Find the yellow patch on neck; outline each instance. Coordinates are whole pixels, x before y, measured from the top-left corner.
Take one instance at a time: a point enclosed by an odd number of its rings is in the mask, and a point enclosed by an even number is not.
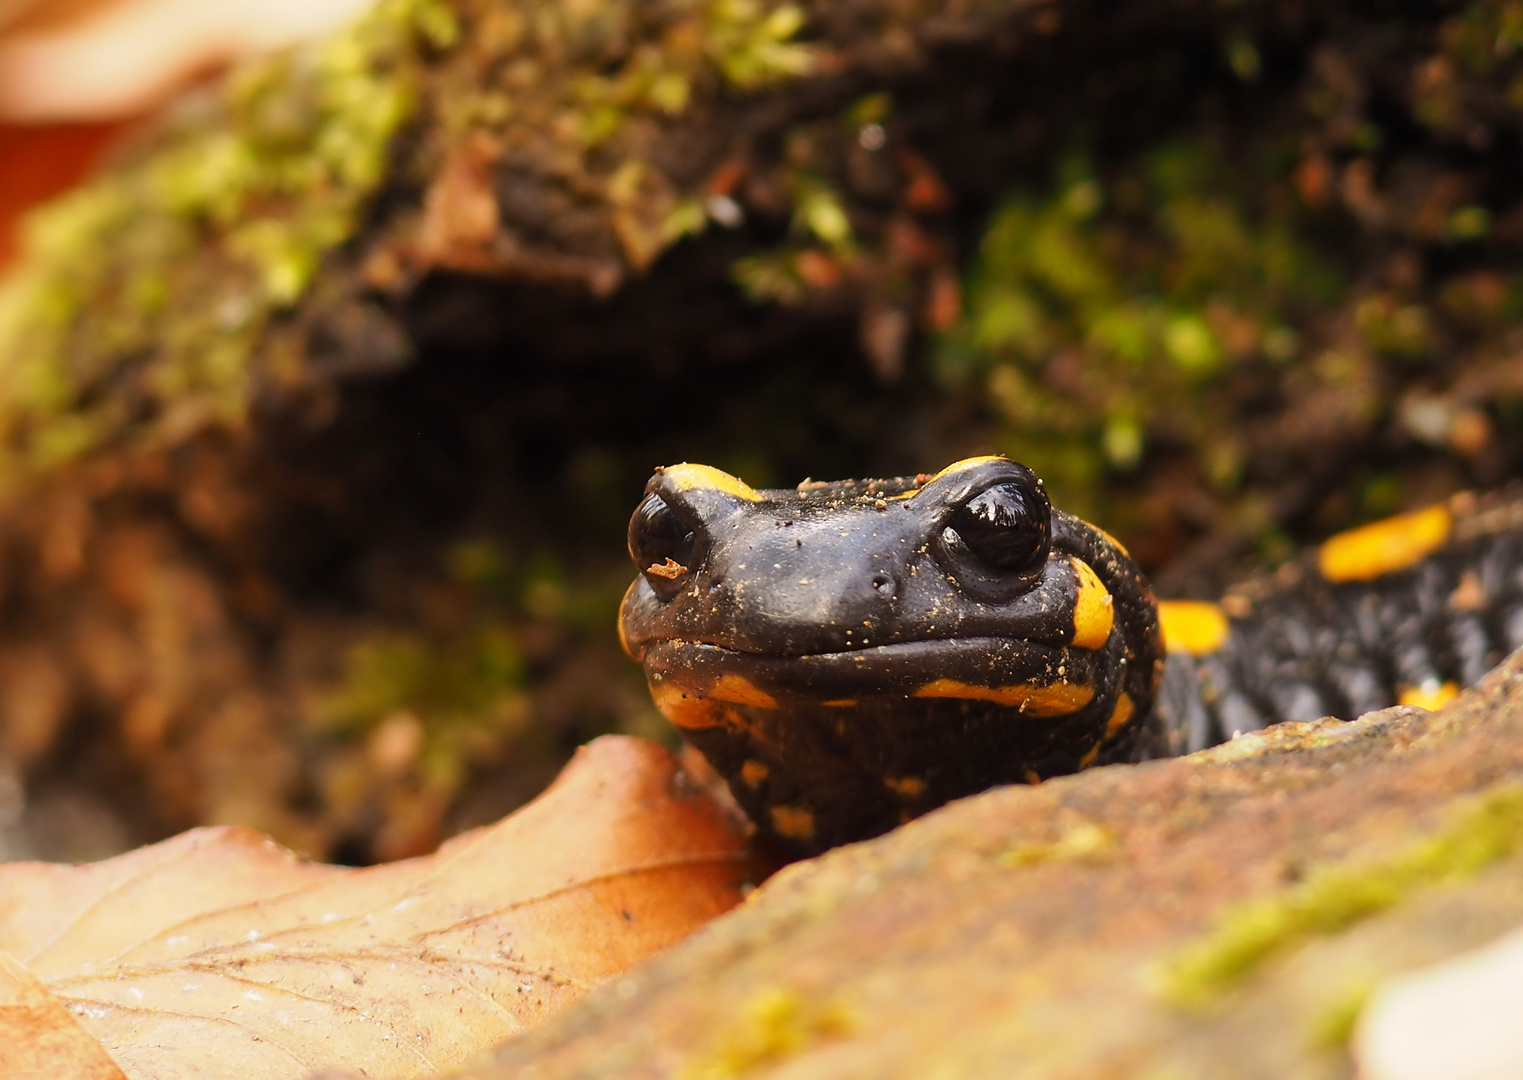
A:
[[[1336,535],[1324,543],[1318,552],[1318,566],[1323,577],[1330,582],[1365,580],[1411,567],[1442,546],[1448,538],[1453,526],[1452,514],[1446,505],[1440,504],[1423,510],[1397,516]]]
[[[724,471],[708,465],[691,463],[679,463],[660,470],[677,491],[715,490],[749,502],[762,502],[762,496],[742,480]]]
[[[1033,716],[1044,717],[1067,715],[1087,705],[1093,698],[1094,691],[1091,686],[1067,683],[1056,683],[1046,686],[1027,684],[1000,686],[982,686],[944,678],[931,681],[914,692],[913,696],[924,698],[946,698],[986,700],[1002,705],[1014,707]]]
[[[1223,609],[1215,603],[1195,601],[1163,601],[1158,604],[1159,621],[1166,652],[1185,653],[1194,656],[1203,656],[1217,651],[1225,644],[1230,632],[1230,625]]]
[[[1077,579],[1077,593],[1075,601],[1073,646],[1089,650],[1101,648],[1108,639],[1114,623],[1114,603],[1113,598],[1092,568],[1083,560],[1075,558],[1073,564]]]

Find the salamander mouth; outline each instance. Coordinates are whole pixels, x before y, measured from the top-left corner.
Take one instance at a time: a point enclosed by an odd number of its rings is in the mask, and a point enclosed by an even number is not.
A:
[[[769,708],[792,703],[849,706],[870,698],[948,697],[981,699],[1023,708],[1040,696],[1076,709],[1098,694],[1103,672],[1113,664],[1104,652],[1047,645],[1016,638],[986,637],[921,640],[836,651],[786,656],[746,652],[708,642],[674,639],[652,642],[645,647],[643,663],[654,692],[693,698]]]

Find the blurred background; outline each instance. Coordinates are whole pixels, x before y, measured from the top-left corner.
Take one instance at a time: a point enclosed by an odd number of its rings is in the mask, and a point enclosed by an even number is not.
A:
[[[92,858],[202,822],[243,822],[320,857],[362,862],[414,854],[532,798],[580,741],[609,730],[672,740],[612,632],[629,567],[623,527],[654,465],[708,461],[760,485],[933,470],[967,453],[1005,452],[1037,468],[1060,504],[1122,537],[1168,595],[1202,596],[1341,527],[1515,477],[1523,450],[1523,4],[1173,0],[919,3],[912,0],[404,0],[198,4],[183,0],[0,0],[0,858]]]

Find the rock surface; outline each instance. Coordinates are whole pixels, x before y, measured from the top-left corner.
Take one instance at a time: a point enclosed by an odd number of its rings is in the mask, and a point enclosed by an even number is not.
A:
[[[1523,1005],[1523,934],[1515,931],[1498,942],[1402,978],[1384,987],[1362,1014],[1353,1046],[1363,1080],[1498,1080],[1523,1075],[1523,1031],[1516,1022]]]
[[[461,1076],[493,1077],[1197,1077],[1332,1078],[1355,1074],[1348,1041],[1365,1004],[1389,979],[1495,940],[1523,921],[1523,664],[1516,657],[1440,712],[1393,708],[1347,724],[1286,725],[1186,759],[1101,769],[1031,787],[1006,787],[957,803],[879,839],[797,864],[770,880],[741,908]]]

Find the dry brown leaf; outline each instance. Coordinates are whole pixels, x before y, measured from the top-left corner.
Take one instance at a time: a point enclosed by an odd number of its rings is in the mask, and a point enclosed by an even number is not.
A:
[[[114,123],[78,124],[23,127],[0,122],[0,275],[16,255],[19,239],[17,223],[22,215],[34,206],[65,191],[85,176],[122,130],[122,125]]]
[[[607,736],[584,748],[543,796],[497,825],[457,837],[430,856],[361,870],[309,864],[246,828],[203,828],[104,862],[75,867],[30,863],[0,867],[0,947],[21,961],[131,1077],[297,1077],[314,1068],[337,1066],[400,1077],[429,1072],[467,1060],[732,907],[761,872],[738,826],[681,771],[666,750],[640,740]]]
[[[374,0],[121,0],[70,5],[58,14],[47,3],[26,4],[5,27],[5,0],[0,0],[0,105],[0,116],[30,122],[113,118],[137,114],[153,106],[194,75],[244,57],[332,31],[368,8]]]
[[[47,991],[30,971],[0,951],[0,1075],[12,1080],[120,1080],[124,1077],[97,1040],[83,1031],[62,1004]]]

